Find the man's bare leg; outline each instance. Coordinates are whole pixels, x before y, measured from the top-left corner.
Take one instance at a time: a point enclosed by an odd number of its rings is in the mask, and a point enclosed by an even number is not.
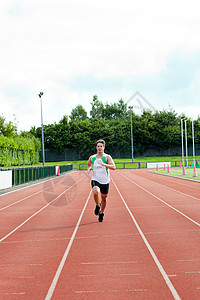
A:
[[[107,195],[108,194],[101,194],[101,213],[104,213],[105,207],[106,209],[106,205],[107,201],[106,203]]]
[[[94,186],[92,190],[93,190],[93,197],[95,202],[97,206],[100,206],[101,201],[101,197],[100,188],[98,186]]]

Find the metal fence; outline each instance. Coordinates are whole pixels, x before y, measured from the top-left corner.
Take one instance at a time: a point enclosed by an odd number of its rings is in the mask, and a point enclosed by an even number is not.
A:
[[[55,171],[55,166],[45,166],[43,167],[37,167],[17,168],[13,168],[12,171],[12,184],[13,186],[18,185],[32,181],[34,181],[48,177],[54,176],[56,174]],[[60,168],[60,173],[71,171],[73,169],[73,165],[61,165]]]
[[[116,169],[136,169],[147,168],[147,162],[124,162],[120,163],[115,163]],[[180,160],[178,161],[168,161],[171,163],[171,167],[180,167],[180,163],[183,163]],[[87,164],[79,164],[79,170],[86,170],[87,168]],[[189,166],[192,166],[193,162],[192,160],[188,160]],[[200,161],[196,161],[197,163]]]

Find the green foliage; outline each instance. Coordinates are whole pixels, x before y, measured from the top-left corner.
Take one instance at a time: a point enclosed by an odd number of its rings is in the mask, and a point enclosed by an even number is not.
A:
[[[90,118],[85,118],[84,108],[80,105],[71,112],[70,121],[66,115],[57,123],[44,126],[45,148],[61,152],[66,148],[75,149],[86,159],[95,151],[95,140],[102,138],[106,141],[106,152],[111,153],[119,151],[128,154],[131,150],[131,118],[130,113],[132,114],[134,149],[141,156],[149,147],[153,147],[158,150],[165,149],[172,147],[181,145],[181,133],[180,122],[181,118],[187,118],[183,115],[179,117],[172,109],[154,112],[149,111],[145,111],[139,116],[134,114],[134,112],[127,109],[127,106],[121,98],[118,102],[111,104],[104,104],[99,100],[97,95],[95,95],[91,104],[92,108],[90,112]],[[200,143],[200,117],[194,122],[195,138],[195,144]],[[188,146],[192,144],[191,120],[187,119]],[[30,133],[41,140],[41,127],[37,128],[33,127]]]
[[[11,121],[8,123],[5,122],[5,118],[2,116],[0,116],[0,134],[1,134],[7,137],[12,137],[17,136],[17,128]]]
[[[94,118],[101,119],[103,115],[104,106],[102,102],[98,100],[98,96],[96,95],[93,96],[93,101],[91,102],[92,108],[90,112],[90,113],[91,118]]]
[[[82,105],[79,105],[77,106],[73,109],[72,110],[70,117],[71,120],[78,120],[82,121],[87,119],[87,113],[85,109],[84,109]]]
[[[31,165],[37,163],[39,160],[39,152],[41,148],[41,144],[39,140],[33,136],[30,138],[26,138],[18,136],[11,138],[0,135],[0,165],[3,166],[7,167],[19,165]]]
[[[117,102],[119,103],[110,104],[106,104],[103,109],[102,113],[102,117],[106,120],[120,119],[124,118],[128,118],[127,106],[128,105],[124,103],[122,99],[121,99]]]

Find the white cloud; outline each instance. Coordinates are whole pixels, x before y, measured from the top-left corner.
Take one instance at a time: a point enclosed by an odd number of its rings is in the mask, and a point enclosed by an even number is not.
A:
[[[184,51],[200,51],[199,28],[200,24],[199,13],[200,3],[196,0],[170,0],[166,1],[154,0],[146,0],[134,1],[128,0],[118,1],[110,0],[97,2],[93,0],[37,0],[33,1],[21,0],[6,0],[2,6],[2,10],[0,14],[0,27],[6,30],[1,30],[0,35],[1,42],[0,57],[1,69],[0,73],[1,103],[1,112],[7,114],[11,109],[21,121],[21,115],[26,115],[21,123],[20,128],[29,129],[37,118],[29,110],[38,93],[43,90],[48,101],[48,116],[47,123],[58,121],[58,117],[62,118],[62,113],[70,114],[71,108],[80,103],[87,105],[91,101],[91,94],[92,88],[82,94],[75,90],[70,90],[69,83],[73,78],[91,75],[98,79],[121,78],[125,80],[139,76],[156,75],[165,70],[167,57],[171,55],[178,49],[184,49]],[[21,89],[17,96],[10,98],[4,90],[14,90],[17,86]],[[29,90],[28,96],[24,97],[24,90]],[[58,106],[54,105],[54,101],[59,101]],[[23,100],[30,104],[24,105]],[[6,105],[9,100],[10,105]],[[105,95],[104,91],[100,92]],[[89,95],[90,99],[86,99]]]

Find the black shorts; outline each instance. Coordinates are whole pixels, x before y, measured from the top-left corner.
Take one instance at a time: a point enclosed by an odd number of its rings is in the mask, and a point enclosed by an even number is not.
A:
[[[94,180],[91,181],[92,189],[94,186],[98,186],[100,188],[100,192],[103,194],[108,194],[109,190],[109,183],[107,184],[101,184],[98,182]]]

